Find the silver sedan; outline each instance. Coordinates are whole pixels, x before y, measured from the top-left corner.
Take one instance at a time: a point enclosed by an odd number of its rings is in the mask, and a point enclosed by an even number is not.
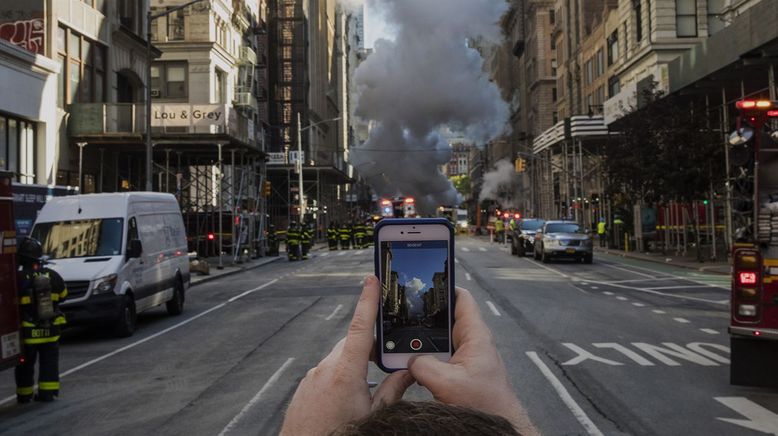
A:
[[[552,259],[563,258],[571,258],[589,264],[593,262],[593,246],[591,236],[584,231],[577,222],[567,221],[547,221],[535,237],[534,255],[535,259],[547,263]]]

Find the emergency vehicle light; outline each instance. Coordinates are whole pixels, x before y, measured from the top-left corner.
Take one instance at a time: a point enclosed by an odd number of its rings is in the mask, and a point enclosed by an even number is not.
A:
[[[515,219],[519,219],[521,218],[521,214],[520,213],[516,213],[514,216]]]
[[[740,284],[748,285],[752,284],[756,284],[757,280],[757,276],[755,272],[740,272],[739,275],[739,280]]]
[[[503,214],[503,217],[507,219],[509,217],[509,213],[507,212]]]
[[[736,102],[736,107],[739,109],[752,109],[756,108],[761,109],[767,109],[772,107],[772,102],[768,100],[757,100],[759,101],[751,100],[744,100]]]
[[[381,202],[382,206],[386,206],[391,205],[391,201],[387,200],[382,200]]]
[[[213,233],[208,233],[207,238],[207,239],[211,241],[215,239],[215,237]]]
[[[413,204],[415,201],[415,199],[411,197],[407,198],[405,200],[406,205],[407,204]]]
[[[767,111],[767,116],[770,117],[778,117],[778,110],[771,110]]]

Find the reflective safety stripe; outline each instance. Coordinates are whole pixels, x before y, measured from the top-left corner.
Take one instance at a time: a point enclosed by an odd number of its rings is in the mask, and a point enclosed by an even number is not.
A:
[[[28,305],[32,303],[31,297],[29,296],[22,296],[20,299],[20,304],[23,305]]]
[[[27,344],[33,345],[38,344],[55,342],[59,340],[59,336],[52,336],[54,337],[42,338],[28,338],[24,339],[24,343]]]
[[[51,300],[54,302],[58,302],[60,298],[58,293],[51,293]]]
[[[53,322],[53,325],[63,325],[67,323],[67,322],[64,316],[59,316],[55,318]]]
[[[60,388],[60,382],[46,382],[40,381],[39,384],[39,390],[59,390]]]
[[[27,321],[22,321],[22,327],[35,328],[36,326],[35,324]]]
[[[67,297],[68,293],[68,291],[66,287],[59,295],[60,300],[61,299],[65,299]]]
[[[33,394],[34,393],[34,389],[33,385],[28,387],[17,387],[16,391],[17,395],[28,396]]]

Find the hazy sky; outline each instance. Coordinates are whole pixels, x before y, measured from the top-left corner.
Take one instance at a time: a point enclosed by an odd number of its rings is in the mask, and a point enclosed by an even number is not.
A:
[[[375,40],[382,38],[386,38],[391,36],[391,30],[387,25],[382,16],[380,9],[373,6],[368,2],[365,6],[365,48],[373,48]]]

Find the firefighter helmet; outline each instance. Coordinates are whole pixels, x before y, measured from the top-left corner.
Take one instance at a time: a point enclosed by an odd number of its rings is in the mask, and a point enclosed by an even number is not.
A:
[[[29,237],[25,237],[20,243],[17,252],[18,256],[23,260],[33,261],[37,261],[43,256],[41,243],[37,240],[33,238]]]

